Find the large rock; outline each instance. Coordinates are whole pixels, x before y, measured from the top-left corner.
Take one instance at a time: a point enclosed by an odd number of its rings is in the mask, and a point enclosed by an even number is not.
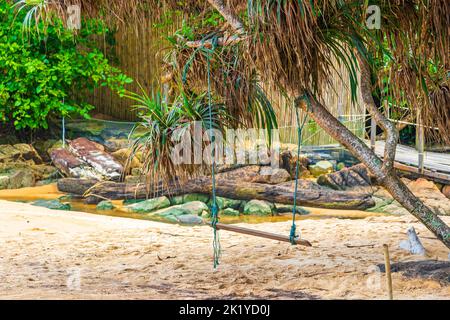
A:
[[[309,170],[314,177],[318,177],[322,175],[331,173],[334,171],[334,167],[332,163],[329,161],[320,161],[313,165],[309,166]]]
[[[9,176],[4,176],[0,175],[0,190],[7,189],[9,188]]]
[[[248,202],[247,203],[244,207],[243,213],[246,215],[254,215],[265,216],[272,215],[274,207],[272,204],[266,201],[260,200],[252,200]]]
[[[36,178],[31,168],[31,167],[26,164],[22,163],[18,163],[14,164],[10,163],[8,164],[4,164],[0,166],[0,189],[16,189],[35,186]]]
[[[443,187],[442,192],[449,200],[450,198],[450,185],[447,185]]]
[[[42,159],[32,145],[24,144],[17,144],[15,145],[0,145],[0,163],[7,163],[14,162],[18,161],[25,162],[32,164],[41,164],[43,163]]]
[[[112,155],[123,167],[127,166],[127,169],[132,169],[139,168],[141,167],[141,163],[137,156],[134,156],[129,162],[128,159],[130,158],[131,154],[131,150],[129,149],[120,149],[120,150],[113,152]]]
[[[47,149],[47,153],[51,160],[51,155],[54,150],[61,149],[63,148],[63,144],[62,140],[57,140],[59,141],[55,141],[52,143],[50,145]]]
[[[321,175],[318,177],[317,182],[320,185],[328,187],[337,190],[345,190],[351,188],[358,187],[358,188],[371,186],[371,181],[369,172],[367,168],[364,164],[359,164],[349,168],[345,168],[337,172]]]
[[[310,162],[307,157],[301,156],[298,158],[296,154],[294,155],[292,151],[287,150],[281,153],[280,158],[280,168],[285,169],[290,175],[293,180],[295,178],[297,163],[300,158],[299,177],[302,178],[307,178],[312,175],[308,169]],[[295,150],[297,147],[295,145]]]
[[[54,146],[58,140],[50,139],[47,140],[45,139],[41,140],[37,140],[33,145],[33,146],[38,153],[39,155],[45,163],[47,163],[51,162],[50,153],[48,153],[48,150]]]
[[[115,180],[119,179],[121,177],[123,170],[123,166],[109,154],[99,149],[96,144],[89,140],[85,138],[79,138],[74,140],[69,143],[69,148],[70,152],[82,160],[87,163],[106,178],[108,179]]]
[[[54,210],[71,210],[71,208],[70,204],[60,202],[59,200],[38,200],[32,203],[32,205],[36,206],[43,207]]]
[[[126,206],[125,209],[128,211],[139,213],[149,213],[157,210],[166,208],[170,206],[171,205],[169,199],[166,197],[158,197],[160,198],[155,198],[140,202]]]
[[[128,139],[122,139],[124,138],[119,139],[115,138],[108,138],[104,143],[105,146],[107,151],[110,152],[115,152],[122,149],[127,149],[130,147],[130,143]]]
[[[66,149],[59,148],[61,149],[56,149],[51,152],[51,157],[53,164],[57,168],[65,175],[69,177],[86,179],[90,179],[101,180],[103,176],[85,162],[79,159]]]
[[[434,183],[425,179],[420,179],[413,181],[402,179],[409,189],[431,209],[438,215],[450,215],[450,201],[439,189]],[[399,215],[402,214],[408,214],[409,212],[403,208],[401,204],[394,200],[388,192],[382,188],[374,193],[374,199],[376,202],[376,207],[369,209],[369,211],[386,213]]]
[[[425,203],[425,204],[438,214],[443,215],[450,215],[450,200],[444,194],[440,192],[439,188],[431,181],[422,178],[412,181],[408,184],[408,188]]]
[[[287,170],[279,168],[273,168],[269,166],[265,166],[267,167],[261,167],[260,172],[260,177],[257,177],[259,178],[253,181],[256,182],[261,183],[278,184],[282,183],[292,180],[291,176]]]
[[[60,177],[59,172],[57,168],[53,166],[43,164],[41,165],[31,165],[30,167],[33,172],[36,181],[49,180],[51,180],[56,179]]]
[[[16,162],[14,163],[8,163],[0,164],[0,189],[17,189],[27,187],[31,187],[35,186],[37,182],[44,181],[50,181],[56,179],[59,175],[58,171],[55,167],[43,164],[39,165],[32,164],[23,162]]]

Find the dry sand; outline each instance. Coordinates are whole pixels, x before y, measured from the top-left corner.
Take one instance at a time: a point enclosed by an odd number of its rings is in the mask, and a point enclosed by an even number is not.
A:
[[[207,226],[185,227],[154,222],[73,212],[54,211],[14,202],[0,201],[0,299],[162,299],[269,298],[292,299],[382,299],[386,297],[384,274],[374,272],[373,266],[383,262],[382,243],[389,244],[393,262],[432,259],[447,260],[448,249],[433,238],[432,234],[412,217],[370,217],[358,220],[343,219],[303,220],[299,224],[303,237],[312,242],[313,248],[293,247],[289,244],[225,232],[220,233],[223,252],[220,267],[214,272],[212,265],[212,232]],[[450,287],[433,280],[407,278],[398,273],[393,273],[394,298],[399,299],[450,299]],[[427,250],[427,257],[412,256],[398,248],[399,241],[405,238],[405,232],[409,226],[415,226]],[[254,225],[250,227],[288,235],[290,226],[289,221]],[[450,217],[444,217],[448,224]]]

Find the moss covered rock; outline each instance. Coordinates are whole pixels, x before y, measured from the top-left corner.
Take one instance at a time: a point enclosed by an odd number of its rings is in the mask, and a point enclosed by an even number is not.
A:
[[[115,207],[111,201],[110,201],[104,200],[106,201],[102,201],[96,205],[96,210],[102,211],[111,210],[115,209]]]
[[[160,198],[156,198],[147,200],[129,205],[125,207],[126,210],[137,213],[148,213],[161,209],[166,208],[170,206],[170,202],[168,198],[166,197],[158,197]]]
[[[54,210],[71,210],[71,205],[67,203],[62,203],[61,201],[57,200],[38,200],[32,203],[32,205],[36,206],[43,207]]]
[[[209,195],[197,193],[193,193],[191,194],[187,194],[179,196],[174,197],[170,199],[172,205],[178,205],[186,203],[195,201],[199,201],[204,203],[208,203],[209,197]]]
[[[227,208],[223,210],[219,213],[222,215],[227,216],[239,216],[240,214],[240,212],[239,211],[232,208]]]
[[[243,201],[241,200],[237,200],[221,197],[217,197],[216,200],[219,210],[224,210],[222,209],[231,208],[237,210],[242,206]],[[212,199],[210,199],[208,203],[209,206],[212,206]]]
[[[279,204],[275,204],[275,210],[277,214],[282,215],[288,214],[292,214],[294,207],[293,205]],[[298,206],[296,206],[296,214],[303,215],[311,214],[310,213],[310,211],[302,207]]]
[[[174,221],[175,220],[180,221],[178,217],[187,215],[194,216],[202,216],[209,211],[208,206],[204,203],[200,201],[195,201],[184,204],[169,207],[150,213],[150,215],[154,216],[158,216],[166,219],[170,221]]]
[[[274,209],[274,205],[266,201],[260,200],[250,200],[244,207],[243,213],[246,215],[252,215],[267,216],[272,215]]]

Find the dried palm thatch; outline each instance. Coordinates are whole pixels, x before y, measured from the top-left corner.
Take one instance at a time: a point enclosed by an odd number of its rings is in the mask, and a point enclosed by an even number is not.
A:
[[[252,36],[248,39],[247,50],[240,50],[244,62],[239,62],[236,69],[248,76],[256,69],[263,80],[270,80],[277,83],[290,94],[302,93],[303,88],[314,92],[320,100],[320,94],[329,82],[330,70],[335,68],[332,62],[334,57],[349,70],[351,88],[356,90],[357,82],[356,74],[358,66],[353,49],[357,49],[370,62],[379,87],[394,98],[393,103],[401,105],[406,101],[413,112],[421,112],[425,127],[439,127],[437,137],[450,144],[450,125],[446,117],[449,107],[448,103],[450,35],[450,3],[446,0],[374,0],[363,4],[356,0],[321,0],[301,1],[279,0],[227,0],[226,3],[244,18],[244,23]],[[54,1],[46,0],[49,9],[61,13],[68,4],[79,4],[86,16],[100,16],[127,23],[143,18],[155,6],[182,11],[200,18],[207,12],[213,10],[207,1],[145,0],[96,0]],[[382,18],[380,30],[368,30],[366,23],[366,8],[369,3],[381,7]],[[246,95],[236,91],[225,99],[231,103],[239,102],[236,110],[244,110]],[[223,33],[227,25],[212,27],[205,34]],[[390,59],[386,66],[381,67],[374,62],[387,55]],[[222,50],[224,64],[228,64],[232,50]],[[218,94],[225,92],[216,86]],[[194,68],[194,73],[202,71]],[[439,118],[435,114],[444,116]]]
[[[243,127],[264,127],[268,129],[277,128],[277,122],[275,113],[265,91],[260,84],[256,70],[243,58],[247,53],[244,46],[238,43],[232,46],[215,46],[211,49],[206,47],[190,48],[182,42],[175,44],[173,49],[167,54],[166,64],[168,71],[172,76],[172,85],[185,87],[198,92],[208,91],[210,86],[216,97],[227,107],[227,111],[233,120],[231,124],[234,128]],[[210,34],[200,41],[217,41],[224,34]]]
[[[357,84],[356,71],[358,66],[354,53],[355,49],[370,62],[379,87],[393,97],[393,103],[400,105],[406,101],[412,112],[422,112],[424,126],[431,127],[439,127],[439,133],[433,136],[450,144],[450,124],[447,119],[449,107],[448,100],[449,66],[449,54],[450,4],[444,0],[422,0],[370,1],[379,6],[382,14],[381,29],[373,31],[366,27],[366,7],[357,1],[301,1],[267,0],[265,1],[250,1],[249,12],[251,32],[254,36],[250,45],[251,51],[255,53],[256,62],[263,78],[279,83],[292,94],[299,94],[304,89],[314,92],[319,98],[330,78],[330,72],[334,67],[332,61],[334,57],[349,70],[350,76],[349,83],[353,90]],[[381,68],[376,63],[388,56],[387,65]],[[443,115],[438,118],[433,115]]]

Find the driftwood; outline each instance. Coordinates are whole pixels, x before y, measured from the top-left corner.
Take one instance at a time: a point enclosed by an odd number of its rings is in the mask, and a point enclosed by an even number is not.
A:
[[[67,179],[62,179],[58,181],[58,188],[60,191],[77,195],[84,195],[87,197],[86,202],[91,203],[96,203],[104,199],[118,200],[133,199],[145,199],[154,196],[174,196],[191,193],[211,194],[212,190],[211,178],[207,177],[201,177],[190,181],[182,185],[174,185],[167,188],[160,188],[157,190],[148,190],[147,186],[143,184],[132,184],[108,182],[102,182],[98,183],[93,180]],[[216,192],[218,196],[243,200],[251,200],[255,199],[264,200],[275,203],[288,204],[294,204],[294,198],[293,189],[283,186],[262,184],[242,181],[238,180],[218,179]],[[371,195],[358,193],[337,191],[321,189],[317,190],[308,190],[300,189],[298,196],[297,203],[304,206],[339,209],[367,209],[375,205]]]
[[[404,240],[400,242],[399,246],[400,248],[410,252],[411,254],[420,255],[425,255],[425,249],[417,235],[416,231],[415,231],[414,227],[410,227],[407,232],[408,240]]]

